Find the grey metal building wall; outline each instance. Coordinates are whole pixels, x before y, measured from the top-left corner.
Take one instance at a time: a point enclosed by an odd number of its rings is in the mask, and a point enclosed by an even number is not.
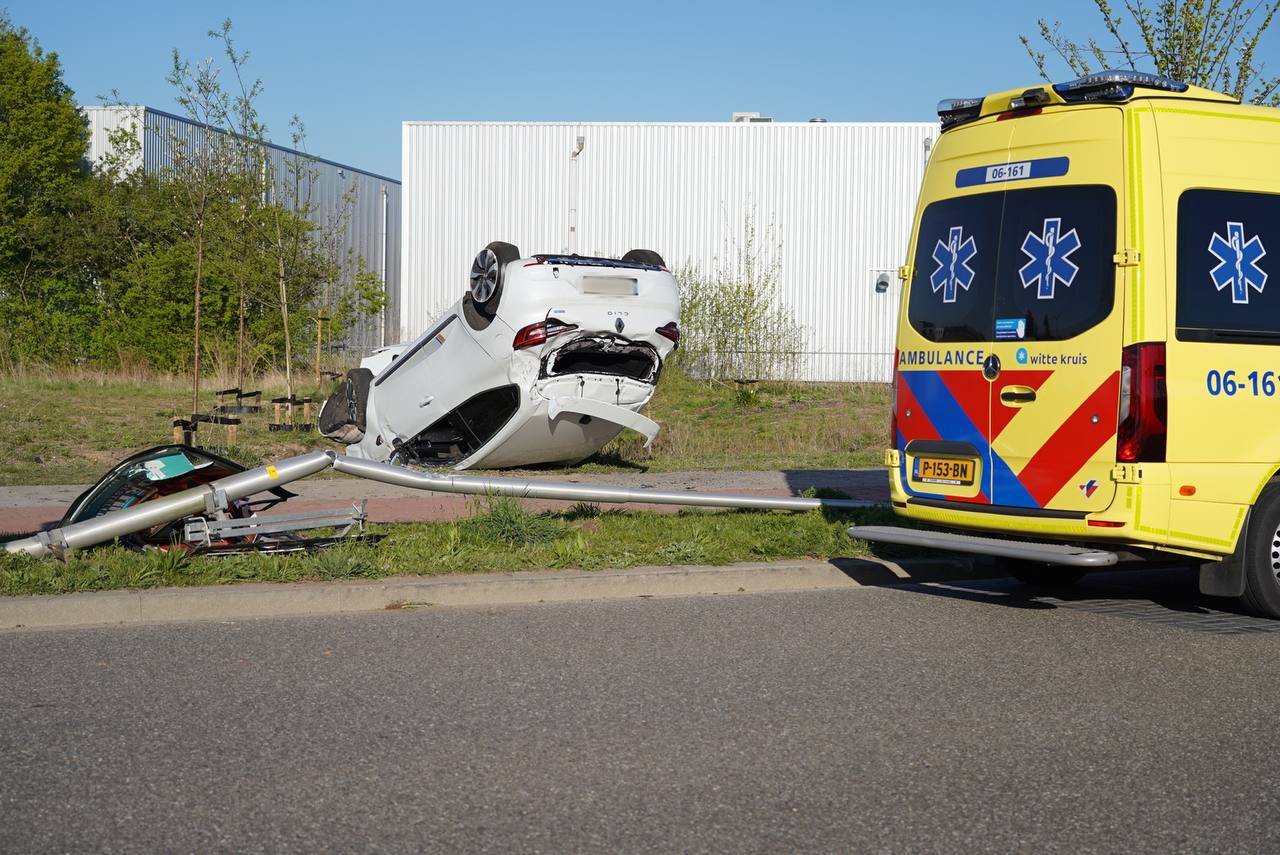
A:
[[[755,219],[761,252],[780,261],[780,298],[808,334],[799,372],[807,380],[888,381],[891,376],[899,289],[876,295],[874,276],[904,263],[911,222],[927,156],[939,130],[935,123],[552,123],[406,122],[403,126],[403,178],[406,186],[401,333],[408,338],[421,332],[433,316],[463,293],[472,256],[490,240],[512,241],[526,254],[566,251],[570,208],[577,207],[578,252],[616,256],[636,247],[658,250],[673,268],[693,263],[710,272],[720,260],[732,260],[747,217]],[[585,143],[574,167],[569,158],[579,136]]]
[[[309,219],[322,229],[337,219],[344,195],[351,194],[345,226],[341,231],[337,250],[340,258],[363,259],[365,268],[382,276],[388,305],[382,317],[374,318],[352,330],[345,343],[351,351],[366,352],[381,345],[399,340],[400,284],[400,181],[283,147],[268,144],[268,152],[276,185],[276,198],[284,201],[293,197],[281,189],[290,176],[290,162],[299,159],[307,182],[301,195],[310,205]],[[173,165],[175,141],[193,151],[200,146],[206,127],[172,114],[142,106],[84,107],[90,126],[90,160],[97,164],[110,149],[110,133],[121,128],[141,133],[139,156],[130,166],[157,175]],[[355,271],[353,263],[337,286],[346,288],[351,282]]]

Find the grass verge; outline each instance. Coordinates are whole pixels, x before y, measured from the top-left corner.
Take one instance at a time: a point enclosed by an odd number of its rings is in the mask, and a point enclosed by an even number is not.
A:
[[[452,522],[371,527],[386,536],[375,544],[353,543],[308,554],[273,556],[259,554],[216,558],[175,551],[138,553],[114,545],[75,553],[63,560],[0,553],[0,595],[18,595],[253,582],[330,581],[334,580],[558,568],[604,569],[651,565],[718,565],[749,561],[867,556],[868,544],[850,539],[844,530],[850,525],[888,523],[891,511],[878,508],[838,513],[814,511],[804,513],[683,511],[675,515],[646,512],[601,512],[593,505],[577,505],[558,513],[532,513],[512,498],[479,500],[471,517]]]

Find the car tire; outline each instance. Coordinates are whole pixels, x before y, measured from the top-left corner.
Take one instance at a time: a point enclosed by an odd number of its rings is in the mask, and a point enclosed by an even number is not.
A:
[[[318,426],[321,434],[334,441],[346,444],[353,444],[363,439],[367,425],[367,408],[370,388],[373,378],[372,372],[365,368],[350,369],[344,380],[323,404],[318,419]]]
[[[632,249],[622,256],[622,261],[644,264],[665,269],[666,264],[661,255],[653,250],[643,249]]]
[[[1273,619],[1280,618],[1280,482],[1273,481],[1265,486],[1251,512],[1247,529],[1244,557],[1245,591],[1239,600],[1244,607],[1255,614]]]
[[[1015,561],[1005,561],[1002,566],[1012,577],[1027,586],[1045,591],[1069,589],[1079,582],[1089,571],[1075,567],[1031,561]]]
[[[500,241],[493,241],[477,254],[473,262],[469,278],[471,295],[474,302],[490,313],[494,312],[500,300],[506,277],[505,272],[507,265],[520,258],[520,251],[515,245]]]

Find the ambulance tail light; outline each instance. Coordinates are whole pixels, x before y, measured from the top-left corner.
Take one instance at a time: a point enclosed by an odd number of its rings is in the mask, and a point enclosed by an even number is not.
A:
[[[1167,395],[1165,345],[1161,343],[1143,343],[1128,346],[1123,350],[1120,383],[1119,422],[1117,433],[1117,461],[1122,462],[1161,462],[1165,461],[1167,430]]]
[[[895,348],[893,364],[893,377],[891,387],[890,425],[889,448],[897,448],[898,425],[897,416],[897,407],[899,376],[898,372],[899,350]]]

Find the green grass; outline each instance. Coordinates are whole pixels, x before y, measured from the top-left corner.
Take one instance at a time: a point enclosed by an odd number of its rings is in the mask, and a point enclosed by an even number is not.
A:
[[[667,564],[728,564],[747,561],[868,556],[868,544],[850,539],[844,531],[849,525],[886,523],[892,515],[887,509],[807,513],[683,511],[675,515],[649,512],[603,512],[591,505],[578,505],[558,513],[532,513],[509,497],[479,501],[470,517],[455,522],[371,527],[385,537],[375,544],[348,544],[308,554],[278,556],[256,555],[225,557],[192,556],[180,550],[139,553],[115,545],[73,553],[64,560],[0,553],[0,595],[17,595],[234,583],[350,579],[554,568],[598,569]]]
[[[134,451],[172,441],[171,421],[175,416],[190,417],[190,382],[175,378],[134,377],[88,372],[69,372],[65,377],[40,370],[0,377],[0,411],[6,415],[6,453],[0,460],[0,485],[51,484],[86,484],[97,480],[107,470]],[[316,433],[270,432],[267,427],[272,411],[268,403],[264,414],[242,416],[237,447],[226,455],[249,465],[298,454],[314,448],[333,447]],[[225,446],[225,428],[202,425],[202,445]],[[283,386],[263,385],[265,399],[284,394]],[[217,402],[211,393],[204,396],[206,412]],[[298,396],[314,393],[311,389],[298,389]],[[225,387],[209,383],[208,390]]]
[[[879,465],[887,431],[889,391],[883,384],[810,384],[761,382],[742,389],[735,385],[692,380],[673,367],[666,371],[646,413],[663,427],[650,451],[636,434],[626,431],[580,468],[594,472],[753,469],[851,468]],[[190,382],[177,378],[144,378],[85,372],[26,371],[0,378],[0,411],[6,415],[6,453],[0,461],[0,485],[91,483],[122,458],[142,448],[171,441],[171,418],[190,413]],[[243,416],[238,447],[228,455],[247,465],[334,446],[317,434],[268,432],[269,406],[267,414]],[[226,441],[222,429],[204,426],[201,444],[220,445]],[[283,394],[283,385],[270,380],[260,385],[266,398]],[[212,408],[217,381],[207,383],[204,409]],[[299,388],[299,396],[317,392]]]
[[[716,469],[766,470],[774,469],[856,468],[880,465],[887,437],[890,403],[888,384],[762,382],[749,385],[745,394],[736,384],[693,380],[678,370],[667,370],[646,413],[663,427],[649,452],[637,435],[626,431],[582,467],[588,471],[640,467],[652,471],[678,471]]]

